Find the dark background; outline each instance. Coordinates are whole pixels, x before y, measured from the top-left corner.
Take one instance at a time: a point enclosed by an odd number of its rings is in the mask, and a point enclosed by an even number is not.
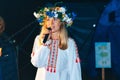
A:
[[[38,8],[43,6],[49,2],[54,4],[56,2],[61,1],[61,0],[21,0],[0,0],[0,17],[1,15],[4,19],[6,24],[6,28],[5,33],[7,37],[7,40],[16,47],[18,51],[17,52],[18,56],[16,56],[18,60],[18,64],[19,78],[21,80],[34,80],[34,79],[36,72],[36,68],[31,65],[30,60],[30,56],[34,39],[39,32],[40,31],[40,27],[36,21],[33,15],[33,12],[38,9]],[[68,7],[69,9],[74,10],[77,14],[78,16],[75,21],[76,21],[73,25],[73,27],[68,29],[70,33],[74,33],[73,34],[69,34],[77,41],[79,49],[82,62],[82,66],[83,74],[86,74],[85,67],[86,69],[86,58],[87,54],[89,54],[90,45],[94,31],[93,24],[97,24],[97,22],[103,10],[105,5],[110,1],[108,0],[76,0],[78,1],[72,0],[67,0],[63,1]],[[78,31],[77,29],[79,29],[79,31]],[[78,37],[81,36],[80,38]],[[77,33],[79,32],[79,34]],[[75,35],[76,34],[78,35]]]

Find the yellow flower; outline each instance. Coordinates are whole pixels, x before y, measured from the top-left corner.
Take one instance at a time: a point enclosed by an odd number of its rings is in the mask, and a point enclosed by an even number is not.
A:
[[[45,7],[44,10],[45,11],[49,11],[49,9]]]

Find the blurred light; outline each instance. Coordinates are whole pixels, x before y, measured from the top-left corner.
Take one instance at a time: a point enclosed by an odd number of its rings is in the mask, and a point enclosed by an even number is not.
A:
[[[17,40],[13,40],[13,43],[17,42],[15,41]]]
[[[93,27],[96,27],[96,24],[93,24]]]

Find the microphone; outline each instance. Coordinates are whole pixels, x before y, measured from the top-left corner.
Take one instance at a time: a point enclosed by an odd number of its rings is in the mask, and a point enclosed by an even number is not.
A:
[[[49,34],[45,34],[45,36],[43,40],[43,43],[47,43],[46,42],[49,36]],[[48,29],[50,32],[51,28],[50,27],[46,29]]]

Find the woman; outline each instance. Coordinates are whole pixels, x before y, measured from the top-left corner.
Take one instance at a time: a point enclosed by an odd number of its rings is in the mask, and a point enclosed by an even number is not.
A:
[[[1,37],[1,36],[5,28],[5,25],[4,20],[0,15],[0,39]],[[0,46],[0,56],[2,56],[2,52],[1,43]]]
[[[40,34],[35,39],[33,48],[31,56],[31,62],[34,66],[38,68],[35,80],[82,80],[81,75],[81,70],[79,57],[77,49],[77,47],[74,40],[73,39],[68,37],[67,31],[65,27],[66,26],[70,26],[72,23],[72,19],[74,15],[72,13],[72,17],[71,18],[64,12],[66,12],[65,8],[61,7],[48,7],[50,8],[45,8],[41,10],[37,13],[34,13],[35,16],[39,22],[42,26],[42,30]],[[46,42],[44,44],[43,41],[44,39],[46,34],[49,34],[49,36]],[[51,29],[52,30],[48,30],[49,26]]]
[[[4,20],[0,15],[0,36],[2,34],[5,29],[5,24]]]
[[[0,15],[0,60],[1,58],[2,54],[2,50],[1,41],[2,43],[1,38],[2,34],[5,28],[5,25],[4,20]],[[1,67],[2,69],[1,65],[2,66],[0,61],[0,80],[3,80],[2,75],[2,70]]]

